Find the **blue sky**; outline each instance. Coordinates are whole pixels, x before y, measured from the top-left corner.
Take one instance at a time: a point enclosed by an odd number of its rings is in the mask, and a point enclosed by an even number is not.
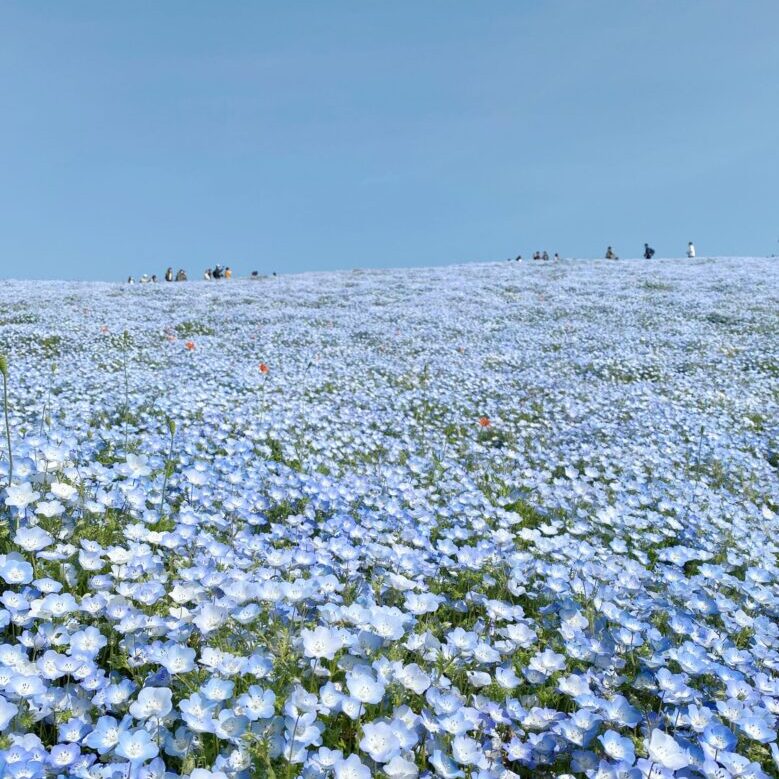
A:
[[[438,264],[498,259],[543,248],[567,256],[600,256],[609,243],[623,256],[636,256],[648,240],[661,256],[680,256],[690,238],[707,254],[779,254],[777,127],[779,123],[779,2],[699,0],[529,1],[301,2],[71,2],[4,2],[0,8],[0,277],[116,279],[183,266],[198,275],[210,263],[232,264],[238,273]]]

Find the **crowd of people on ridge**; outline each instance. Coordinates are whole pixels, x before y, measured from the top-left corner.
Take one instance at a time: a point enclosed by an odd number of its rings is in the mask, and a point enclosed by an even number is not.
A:
[[[224,267],[218,264],[213,268],[206,268],[203,274],[203,280],[230,280],[233,272],[229,266]],[[179,269],[174,276],[173,267],[168,267],[164,275],[165,282],[179,282],[188,280],[187,274],[184,269]],[[532,260],[543,261],[550,260],[549,252],[545,251],[535,251],[532,256]],[[150,276],[144,274],[138,279],[141,284],[159,282],[156,273]],[[654,257],[655,251],[648,243],[644,243],[643,257],[648,260]],[[614,260],[620,259],[613,249],[609,244],[605,253],[605,259]],[[689,240],[686,252],[688,258],[696,258],[696,250],[693,242]],[[261,278],[257,270],[251,272],[250,278],[255,280]],[[552,259],[556,261],[561,259],[559,253],[555,252]],[[130,275],[127,280],[127,284],[132,284],[136,281]],[[518,262],[523,260],[522,255],[518,255],[514,260]],[[273,276],[277,275],[274,271]]]
[[[543,252],[539,251],[535,251],[532,256],[532,260],[548,261],[550,258],[548,253],[545,249]],[[643,254],[644,259],[652,259],[656,251],[645,242]],[[693,242],[689,240],[686,252],[687,258],[696,258],[696,251]],[[619,260],[618,256],[611,246],[608,246],[605,255],[605,259],[614,260]],[[557,260],[561,259],[559,254],[555,253],[552,259]],[[518,262],[522,261],[522,255],[518,255],[514,260]]]
[[[228,266],[217,265],[213,268],[206,268],[203,274],[203,280],[230,280],[233,274],[232,269]],[[165,282],[177,282],[188,281],[188,277],[185,269],[180,269],[174,274],[173,267],[168,267],[164,275]],[[149,275],[143,274],[139,279],[139,283],[143,284],[150,283],[157,283],[159,279],[156,274]],[[261,278],[257,270],[251,272],[250,278],[256,280]],[[127,284],[135,284],[135,279],[130,275],[127,280]],[[274,271],[273,276],[278,275]]]

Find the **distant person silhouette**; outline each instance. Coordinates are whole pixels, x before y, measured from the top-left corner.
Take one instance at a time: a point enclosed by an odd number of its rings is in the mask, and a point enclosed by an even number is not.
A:
[[[694,245],[692,241],[690,241],[689,243],[688,241],[687,256],[689,258],[695,258],[696,256],[696,251]]]

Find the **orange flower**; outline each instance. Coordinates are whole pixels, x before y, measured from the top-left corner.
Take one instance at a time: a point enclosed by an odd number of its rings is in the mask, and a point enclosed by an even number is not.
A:
[[[193,351],[195,348],[195,342],[191,340],[189,340],[185,342],[185,348],[189,351]]]
[[[484,428],[491,427],[491,422],[488,416],[483,416],[479,418],[479,425]]]
[[[265,362],[261,362],[258,367],[259,372],[263,374],[267,374],[269,371],[269,367]]]

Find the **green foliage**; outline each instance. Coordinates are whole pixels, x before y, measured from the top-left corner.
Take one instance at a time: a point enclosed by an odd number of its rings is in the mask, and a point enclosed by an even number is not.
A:
[[[214,335],[214,330],[209,326],[202,322],[194,321],[184,321],[175,326],[175,331],[180,338],[192,338],[198,336],[209,336]]]

